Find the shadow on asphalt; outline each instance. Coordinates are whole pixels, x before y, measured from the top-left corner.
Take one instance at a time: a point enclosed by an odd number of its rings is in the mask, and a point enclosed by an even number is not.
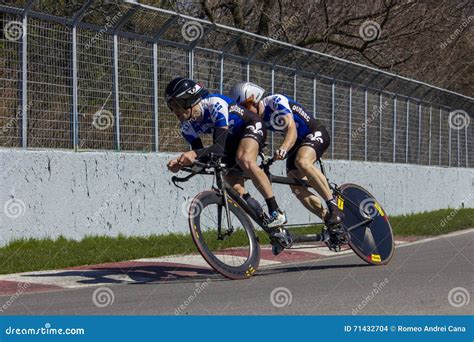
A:
[[[78,284],[88,285],[101,284],[130,284],[135,285],[146,284],[187,283],[193,283],[201,281],[231,281],[210,269],[193,266],[178,265],[139,265],[141,266],[119,267],[106,267],[102,266],[85,270],[66,270],[55,273],[41,274],[33,274],[27,275],[33,277],[79,277],[84,279],[77,280]],[[350,263],[352,264],[334,265],[306,265],[302,266],[294,265],[282,265],[277,267],[260,269],[253,277],[265,276],[279,274],[330,269],[350,268],[359,267],[372,266],[367,264],[362,264]]]
[[[86,270],[66,270],[55,273],[39,274],[30,274],[27,276],[34,277],[80,277],[85,279],[76,280],[78,284],[90,285],[95,284],[137,284],[158,283],[181,282],[188,282],[205,281],[212,278],[217,280],[221,277],[212,270],[193,266],[173,265],[165,265],[155,266],[139,265],[141,266],[121,267],[92,267]]]

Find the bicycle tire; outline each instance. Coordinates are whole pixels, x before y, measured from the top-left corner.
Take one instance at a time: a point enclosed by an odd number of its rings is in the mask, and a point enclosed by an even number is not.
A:
[[[191,203],[189,210],[189,226],[193,240],[199,252],[209,265],[216,271],[226,277],[233,280],[250,278],[255,273],[258,268],[260,260],[260,248],[256,234],[252,223],[247,215],[232,199],[228,198],[229,205],[229,209],[234,216],[238,219],[246,233],[249,240],[249,254],[244,263],[238,266],[229,265],[222,261],[209,247],[206,242],[201,226],[201,215],[205,208],[212,205],[222,206],[224,212],[225,208],[223,201],[223,196],[214,191],[204,191],[195,196]],[[198,208],[199,214],[195,215],[190,214]]]
[[[357,255],[366,262],[373,265],[386,265],[391,259],[394,252],[394,241],[393,232],[387,214],[381,205],[370,192],[358,185],[350,183],[345,183],[340,188],[342,195],[337,197],[337,202],[338,206],[344,213],[345,217],[343,223],[346,229],[364,220],[363,213],[366,213],[373,218],[373,222],[355,229],[349,232],[350,238],[349,245],[355,253]]]

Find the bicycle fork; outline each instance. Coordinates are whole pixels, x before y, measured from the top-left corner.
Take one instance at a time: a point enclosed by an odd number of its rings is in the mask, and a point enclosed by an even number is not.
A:
[[[222,233],[222,212],[223,206],[218,206],[218,240],[223,240],[227,236],[231,235],[234,231],[230,217],[230,210],[228,200],[228,194],[224,186],[224,180],[221,172],[216,171],[215,176],[216,176],[217,188],[216,190],[220,192],[223,198],[224,206],[226,214],[227,226],[228,227],[224,233]]]

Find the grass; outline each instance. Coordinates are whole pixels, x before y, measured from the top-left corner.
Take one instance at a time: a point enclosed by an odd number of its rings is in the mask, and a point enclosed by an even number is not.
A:
[[[389,218],[393,231],[396,236],[433,236],[450,233],[455,231],[474,227],[474,208],[468,208],[466,209],[446,209],[409,215],[399,216],[394,216]]]
[[[4,274],[47,269],[54,269],[82,265],[122,261],[134,259],[179,254],[196,253],[196,248],[189,234],[169,234],[164,235],[145,237],[129,237],[121,236],[115,237],[93,236],[86,237],[80,241],[71,240],[63,237],[56,239],[23,239],[10,242],[7,246],[0,248],[0,274]],[[389,217],[395,235],[402,236],[432,236],[474,227],[474,209],[446,209],[436,211],[411,215]],[[241,246],[246,240],[244,234],[234,234],[231,240],[225,243],[225,247]],[[297,228],[298,233],[314,233],[320,231],[314,227]],[[264,244],[268,243],[268,239],[264,231],[258,230],[259,241]],[[217,247],[217,241],[212,241],[212,246]]]

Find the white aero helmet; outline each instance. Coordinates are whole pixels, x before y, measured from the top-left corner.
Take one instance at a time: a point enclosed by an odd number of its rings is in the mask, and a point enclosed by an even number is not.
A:
[[[234,100],[239,104],[245,102],[249,102],[258,103],[263,97],[265,90],[259,86],[253,83],[249,82],[242,82],[235,84],[232,88],[230,92],[230,97]]]

